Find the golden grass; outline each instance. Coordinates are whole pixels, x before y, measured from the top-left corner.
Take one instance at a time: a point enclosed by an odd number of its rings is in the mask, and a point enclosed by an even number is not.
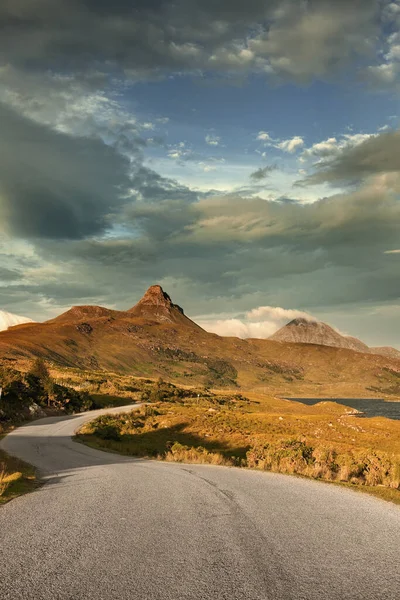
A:
[[[17,497],[32,491],[38,487],[39,483],[34,467],[14,457],[9,456],[5,452],[0,450],[0,505],[5,503]]]
[[[0,505],[5,503],[19,496],[32,491],[38,487],[39,483],[34,467],[16,458],[9,455],[0,449]],[[3,428],[0,431],[0,440],[4,435],[7,429]]]
[[[128,455],[145,456],[169,461],[232,465],[304,476],[319,480],[337,483],[372,493],[376,496],[400,503],[400,422],[382,418],[360,418],[348,412],[348,408],[329,402],[310,406],[255,394],[248,394],[252,402],[233,401],[220,405],[217,398],[185,399],[183,403],[160,403],[125,414],[103,417],[85,425],[78,434],[79,439],[92,446]]]

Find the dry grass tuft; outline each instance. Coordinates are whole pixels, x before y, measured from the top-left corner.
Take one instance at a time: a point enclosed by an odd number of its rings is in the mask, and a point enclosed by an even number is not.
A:
[[[8,455],[3,451],[0,450],[0,504],[4,504],[10,500],[28,492],[32,491],[38,487],[38,482],[35,469],[30,465],[14,457]]]
[[[2,497],[5,493],[9,484],[7,480],[7,473],[5,465],[5,463],[0,463],[0,497]]]

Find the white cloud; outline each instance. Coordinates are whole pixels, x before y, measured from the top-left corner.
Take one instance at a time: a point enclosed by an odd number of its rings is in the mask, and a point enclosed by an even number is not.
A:
[[[223,336],[245,338],[259,338],[264,339],[270,337],[277,329],[274,324],[269,322],[251,323],[246,323],[238,319],[225,319],[227,320],[205,321],[197,321],[199,325],[207,331]]]
[[[220,144],[221,138],[218,136],[210,134],[208,134],[207,136],[206,134],[205,140],[207,144],[213,146],[217,146]]]
[[[261,306],[254,309],[247,313],[246,312],[246,317],[251,320],[265,318],[269,320],[280,322],[281,321],[288,321],[297,318],[305,318],[309,320],[316,320],[313,316],[308,313],[294,309],[285,309],[281,307],[265,306]]]
[[[257,136],[257,140],[262,141],[270,141],[271,139],[270,135],[266,132],[264,131],[260,131]]]
[[[264,131],[260,131],[257,136],[257,141],[263,142],[265,146],[270,146],[285,152],[293,153],[304,145],[304,139],[300,136],[294,136],[288,139],[272,138],[269,133]]]
[[[396,3],[392,2],[385,6],[382,15],[383,21],[386,21],[386,27],[396,31],[385,38],[385,49],[380,52],[382,62],[377,65],[372,65],[366,68],[363,73],[364,78],[373,86],[380,88],[398,88],[400,84],[400,6]]]
[[[175,145],[170,146],[170,147],[167,154],[169,158],[177,160],[183,159],[187,158],[186,159],[192,155],[192,150],[186,147],[186,146],[185,142],[180,142]]]
[[[304,162],[308,158],[315,157],[321,159],[317,162],[324,162],[336,157],[343,151],[359,145],[371,138],[379,136],[379,133],[370,133],[366,134],[362,133],[357,133],[353,134],[342,134],[339,138],[331,137],[316,143],[304,150],[299,158],[300,162]],[[378,131],[386,131],[389,126],[385,126]]]
[[[304,145],[304,141],[302,137],[298,136],[294,136],[293,138],[281,141],[274,147],[276,147],[286,152],[293,153]]]
[[[334,154],[339,150],[337,138],[332,137],[317,143],[313,144],[309,149],[305,150],[305,154],[312,155],[324,156],[328,156]]]
[[[209,172],[214,171],[218,168],[214,165],[207,164],[202,162],[201,162],[197,164],[202,168],[202,170],[205,172]]]
[[[384,252],[384,254],[400,254],[400,249],[397,249],[393,250],[389,250]]]
[[[269,337],[288,322],[296,318],[305,318],[311,321],[317,320],[313,316],[308,313],[294,309],[285,309],[281,307],[261,306],[246,313],[244,319],[234,318],[230,318],[210,320],[196,319],[197,323],[206,330],[217,334],[223,336],[245,338],[255,338],[264,339]]]

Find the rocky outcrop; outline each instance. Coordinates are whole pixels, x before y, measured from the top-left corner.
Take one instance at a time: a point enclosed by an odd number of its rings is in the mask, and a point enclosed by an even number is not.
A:
[[[185,317],[183,309],[178,305],[173,303],[169,295],[164,291],[160,285],[152,285],[146,292],[140,301],[128,311],[133,316],[146,318],[160,322],[171,322],[182,321],[182,317],[189,322],[193,323]]]

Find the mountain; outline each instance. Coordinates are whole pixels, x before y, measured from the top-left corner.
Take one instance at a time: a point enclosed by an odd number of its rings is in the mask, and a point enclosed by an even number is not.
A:
[[[26,323],[33,322],[31,319],[21,316],[10,313],[9,312],[0,310],[0,331],[6,330],[10,327],[17,325]]]
[[[386,346],[382,347],[371,347],[370,349],[371,353],[378,354],[392,358],[395,358],[400,359],[400,351],[392,347]]]
[[[29,323],[0,332],[0,363],[14,365],[22,369],[29,368],[32,359],[40,355],[53,367],[59,369],[71,368],[88,371],[93,370],[164,379],[180,384],[192,386],[224,387],[290,395],[313,395],[318,388],[318,395],[357,396],[380,394],[387,388],[391,394],[397,394],[400,361],[396,358],[352,351],[365,347],[359,341],[345,338],[348,347],[335,347],[325,344],[337,342],[342,336],[324,324],[301,322],[286,327],[286,344],[272,340],[228,338],[207,332],[191,320],[160,286],[152,286],[135,306],[124,311],[113,310],[99,306],[76,306],[55,318],[43,323]],[[303,335],[306,331],[313,331],[313,336]],[[308,340],[309,344],[297,343]]]
[[[395,359],[400,359],[400,351],[392,347],[369,347],[357,338],[350,336],[344,336],[327,324],[319,321],[303,318],[296,318],[280,329],[268,339],[272,340],[282,342],[315,344],[348,349],[358,352],[375,354],[384,356]]]
[[[169,295],[158,284],[150,287],[140,301],[133,307],[127,311],[132,317],[144,319],[159,323],[174,323],[178,325],[203,331],[198,325],[185,316],[183,309],[178,305],[173,303]]]
[[[356,338],[342,335],[327,324],[316,320],[309,320],[305,318],[296,318],[280,329],[268,339],[281,342],[302,343],[315,344],[347,349],[362,352],[369,353],[370,350],[368,346]]]

